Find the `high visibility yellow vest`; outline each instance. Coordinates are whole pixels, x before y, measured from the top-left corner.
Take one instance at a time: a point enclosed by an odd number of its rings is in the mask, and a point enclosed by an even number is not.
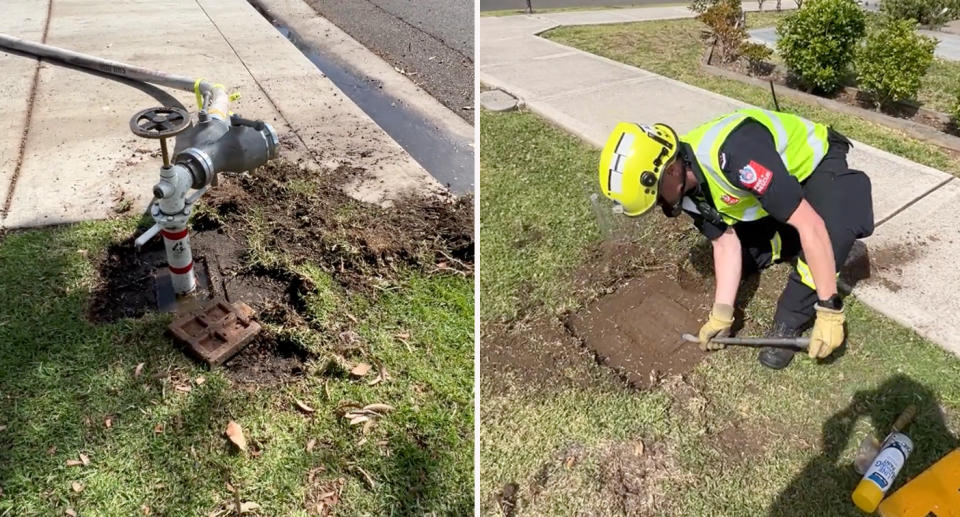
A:
[[[753,108],[739,110],[706,123],[682,136],[681,141],[688,143],[693,150],[695,159],[704,173],[712,200],[725,223],[732,225],[739,221],[753,221],[768,215],[754,194],[732,184],[721,169],[720,150],[727,137],[743,120],[750,118],[764,125],[772,133],[778,154],[789,173],[802,182],[811,174],[826,154],[828,146],[827,126],[807,120],[796,115]]]

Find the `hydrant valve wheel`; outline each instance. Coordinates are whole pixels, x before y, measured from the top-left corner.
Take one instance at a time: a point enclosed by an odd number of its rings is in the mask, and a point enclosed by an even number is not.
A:
[[[154,139],[170,137],[179,134],[189,126],[190,120],[188,112],[183,109],[175,107],[156,107],[143,110],[135,114],[130,121],[130,129],[136,136]]]

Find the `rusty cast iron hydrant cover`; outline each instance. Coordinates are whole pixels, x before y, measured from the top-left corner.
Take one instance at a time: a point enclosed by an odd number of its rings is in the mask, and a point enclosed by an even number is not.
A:
[[[174,337],[185,344],[197,357],[212,366],[221,364],[233,356],[260,332],[261,326],[253,319],[255,311],[243,302],[229,303],[222,299],[215,299],[200,310],[179,318],[170,324],[169,328]]]

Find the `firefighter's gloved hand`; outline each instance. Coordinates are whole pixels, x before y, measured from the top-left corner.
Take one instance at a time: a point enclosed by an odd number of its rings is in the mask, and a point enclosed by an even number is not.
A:
[[[701,328],[698,335],[700,349],[706,351],[723,349],[725,345],[710,341],[716,337],[726,337],[730,335],[730,330],[734,320],[734,309],[731,305],[715,303],[707,321]]]
[[[825,358],[841,345],[845,337],[843,328],[845,317],[842,309],[838,310],[820,306],[815,304],[816,318],[810,337],[808,352],[810,358]]]

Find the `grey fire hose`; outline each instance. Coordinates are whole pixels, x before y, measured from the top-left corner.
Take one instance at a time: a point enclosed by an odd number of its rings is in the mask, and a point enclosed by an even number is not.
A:
[[[228,98],[224,90],[211,83],[206,81],[149,69],[116,61],[105,59],[18,38],[0,33],[0,47],[43,58],[53,59],[70,65],[116,76],[190,92],[197,92],[203,100],[200,108],[220,111],[226,115]]]
[[[227,95],[224,85],[148,69],[0,34],[0,48],[100,73],[195,93],[199,110],[195,124],[185,109],[169,107],[148,108],[135,114],[130,123],[130,129],[136,136],[160,140],[163,161],[159,180],[152,189],[154,199],[150,207],[150,214],[157,223],[134,242],[138,248],[159,233],[163,236],[173,288],[178,297],[194,291],[197,286],[187,228],[187,222],[195,203],[211,184],[215,185],[217,174],[224,171],[241,172],[259,167],[278,155],[279,139],[272,127],[263,121],[248,120],[230,113],[229,104],[233,97]],[[172,160],[165,141],[176,136],[176,144]],[[188,196],[190,189],[196,190]]]

